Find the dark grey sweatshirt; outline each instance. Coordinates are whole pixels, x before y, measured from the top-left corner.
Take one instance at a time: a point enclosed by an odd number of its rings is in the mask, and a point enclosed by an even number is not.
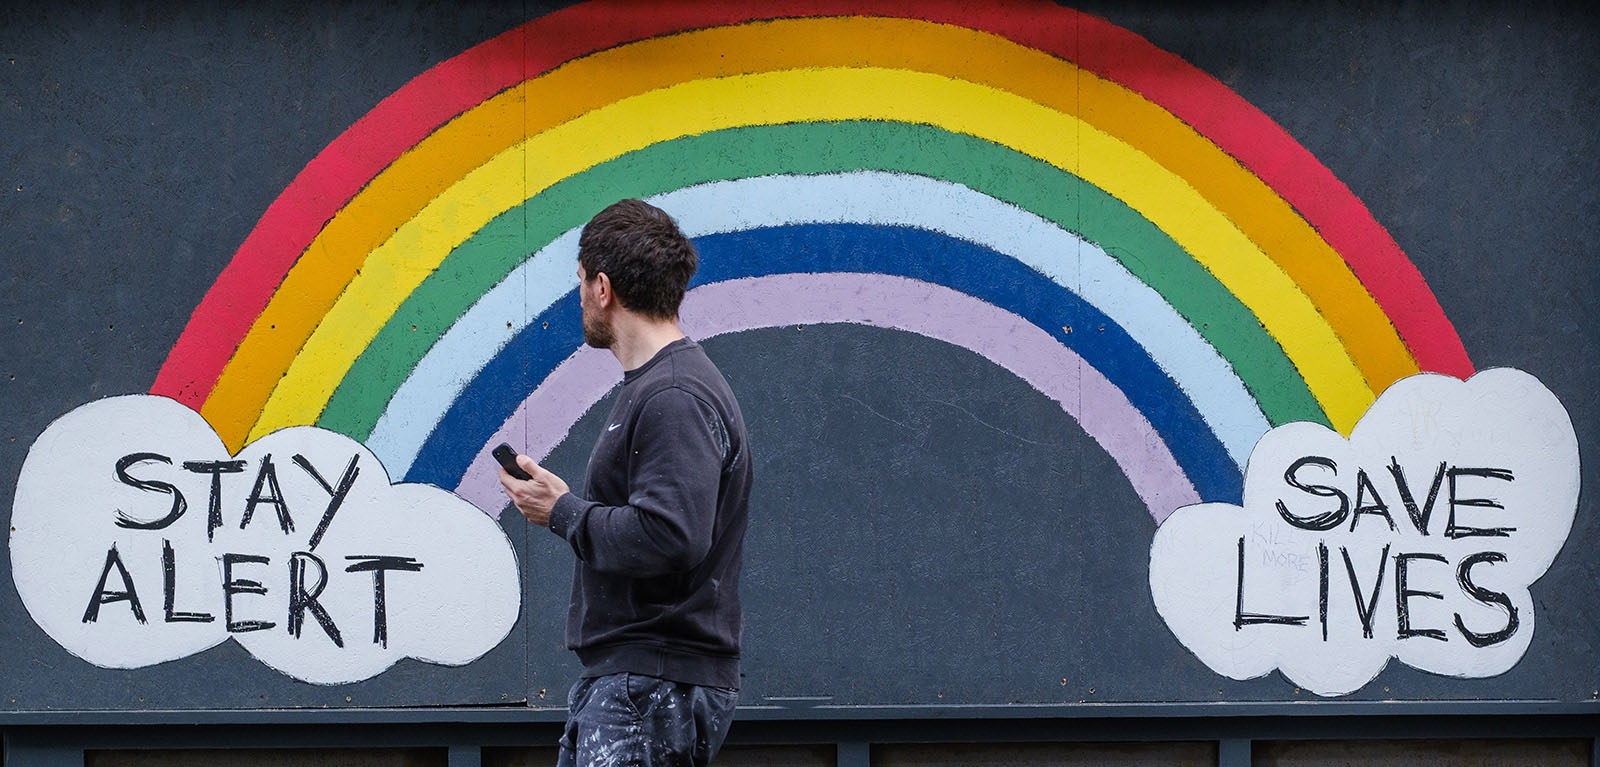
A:
[[[725,379],[695,342],[685,339],[670,344],[643,365],[626,373],[616,404],[591,453],[582,494],[564,494],[551,510],[550,529],[567,540],[577,555],[566,639],[583,664],[585,677],[627,671],[693,684],[737,688],[742,618],[738,590],[753,468],[742,415]]]

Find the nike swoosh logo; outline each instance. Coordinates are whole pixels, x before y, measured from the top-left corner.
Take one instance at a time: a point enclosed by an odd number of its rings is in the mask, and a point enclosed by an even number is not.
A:
[[[615,424],[612,424],[608,426],[606,430],[609,432],[615,430],[621,426],[620,422]]]

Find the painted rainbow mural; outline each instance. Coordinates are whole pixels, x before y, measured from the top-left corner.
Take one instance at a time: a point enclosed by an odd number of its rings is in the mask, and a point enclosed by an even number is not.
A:
[[[279,427],[313,423],[365,441],[395,475],[454,489],[486,509],[500,506],[486,446],[503,439],[541,457],[621,378],[613,360],[582,346],[575,292],[576,228],[619,197],[646,197],[672,212],[701,249],[702,265],[683,308],[686,331],[701,338],[760,327],[837,322],[893,327],[968,347],[1057,400],[1120,465],[1156,520],[1196,500],[1240,501],[1242,467],[1257,439],[1274,425],[1308,419],[1346,431],[1390,382],[1422,370],[1466,377],[1473,369],[1457,335],[1415,267],[1353,194],[1281,128],[1217,80],[1110,22],[1047,3],[727,2],[668,4],[594,0],[543,16],[433,67],[384,100],[315,157],[265,213],[195,312],[151,389],[199,410],[233,450]]]

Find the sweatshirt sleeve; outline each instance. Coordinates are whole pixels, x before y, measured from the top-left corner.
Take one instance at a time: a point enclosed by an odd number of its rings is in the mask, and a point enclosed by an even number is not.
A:
[[[597,571],[636,577],[648,577],[693,569],[707,554],[712,540],[721,475],[728,448],[727,432],[719,416],[709,405],[684,389],[669,388],[652,395],[643,405],[630,435],[629,494],[627,505],[605,506],[568,493],[557,500],[551,516],[550,529],[567,540],[580,560]]]

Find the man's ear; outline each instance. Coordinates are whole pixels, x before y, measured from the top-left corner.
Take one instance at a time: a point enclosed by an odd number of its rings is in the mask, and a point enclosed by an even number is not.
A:
[[[595,285],[593,294],[597,302],[597,306],[604,308],[609,306],[615,299],[615,295],[610,284],[609,275],[603,272],[599,272],[592,278]]]

